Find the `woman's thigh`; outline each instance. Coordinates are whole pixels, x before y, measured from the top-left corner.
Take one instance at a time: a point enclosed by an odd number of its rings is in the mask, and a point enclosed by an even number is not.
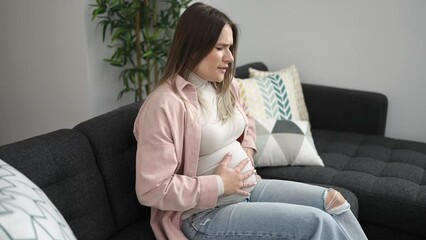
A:
[[[276,202],[293,204],[309,206],[317,208],[324,210],[325,208],[324,203],[326,194],[328,189],[323,187],[302,183],[290,181],[280,180],[273,180],[261,179],[257,184],[251,193],[250,200],[252,202]]]
[[[182,229],[189,239],[244,239],[248,238],[253,239],[345,239],[345,236],[330,215],[320,209],[313,207],[294,204],[273,202],[243,202],[241,203],[219,207],[200,217],[195,216],[185,220]]]

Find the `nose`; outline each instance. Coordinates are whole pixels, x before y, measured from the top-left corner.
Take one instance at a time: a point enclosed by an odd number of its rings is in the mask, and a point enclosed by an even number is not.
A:
[[[231,50],[229,49],[227,49],[226,54],[224,56],[224,61],[228,63],[230,63],[234,61],[234,58]]]

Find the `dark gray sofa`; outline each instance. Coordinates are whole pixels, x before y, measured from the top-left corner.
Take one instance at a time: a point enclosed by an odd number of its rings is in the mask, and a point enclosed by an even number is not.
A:
[[[324,161],[326,167],[285,167],[259,168],[257,172],[265,178],[286,179],[336,187],[348,200],[370,239],[424,239],[426,235],[426,199],[426,177],[424,173],[426,165],[426,143],[398,140],[384,137],[387,109],[387,98],[381,94],[304,84],[303,89],[309,113],[314,139],[317,149]],[[136,143],[132,133],[133,123],[141,103],[134,103],[86,121],[71,129],[64,129],[0,147],[0,158],[19,170],[43,189],[65,218],[78,239],[86,240],[119,239],[154,239],[149,223],[150,210],[138,203],[134,189]],[[242,78],[247,77],[247,70],[249,66],[266,71],[266,66],[260,62],[238,67],[236,75]]]
[[[426,144],[418,142],[401,140],[384,137],[387,114],[387,97],[379,93],[352,90],[307,84],[302,84],[304,96],[307,106],[315,144],[318,151],[326,167],[302,167],[298,166],[290,167],[257,168],[259,174],[267,178],[284,179],[317,184],[323,184],[342,187],[351,191],[357,196],[359,205],[358,217],[369,239],[426,239],[426,176],[425,172],[426,164]],[[268,69],[262,62],[241,66],[238,75],[242,78],[248,77],[248,67],[264,70]]]

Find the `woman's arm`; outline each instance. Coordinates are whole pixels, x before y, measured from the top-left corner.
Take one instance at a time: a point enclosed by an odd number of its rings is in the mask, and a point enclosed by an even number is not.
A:
[[[184,150],[183,138],[185,129],[184,114],[184,107],[179,104],[177,104],[175,100],[167,102],[167,97],[163,96],[156,99],[147,99],[142,107],[138,116],[135,122],[135,128],[134,132],[137,140],[136,173],[136,188],[137,196],[141,204],[157,208],[161,210],[178,211],[184,211],[193,208],[207,208],[215,206],[217,202],[217,196],[218,188],[216,175],[193,177],[183,175],[182,157]],[[190,156],[185,156],[187,161]],[[192,144],[188,142],[185,144]]]
[[[246,149],[252,149],[253,153],[253,157],[256,152],[256,144],[255,146],[256,136],[255,121],[251,114],[249,112],[247,108],[247,106],[243,99],[241,98],[240,93],[239,87],[235,79],[234,78],[231,84],[231,89],[236,99],[236,105],[237,103],[241,107],[245,114],[247,118],[248,122],[247,127],[242,137],[241,144],[243,148],[247,151]]]

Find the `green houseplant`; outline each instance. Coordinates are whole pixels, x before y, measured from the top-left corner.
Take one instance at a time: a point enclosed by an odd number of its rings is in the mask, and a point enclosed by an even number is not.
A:
[[[109,58],[103,59],[112,65],[122,69],[119,78],[123,83],[123,88],[118,95],[118,99],[122,98],[123,94],[133,92],[135,101],[143,100],[153,89],[160,76],[164,66],[169,48],[171,44],[173,33],[179,18],[182,9],[186,8],[191,0],[96,0],[96,4],[91,4],[92,12],[92,21],[99,19],[98,23],[102,28],[102,38],[104,43],[109,30],[110,42],[109,46],[115,50]]]

